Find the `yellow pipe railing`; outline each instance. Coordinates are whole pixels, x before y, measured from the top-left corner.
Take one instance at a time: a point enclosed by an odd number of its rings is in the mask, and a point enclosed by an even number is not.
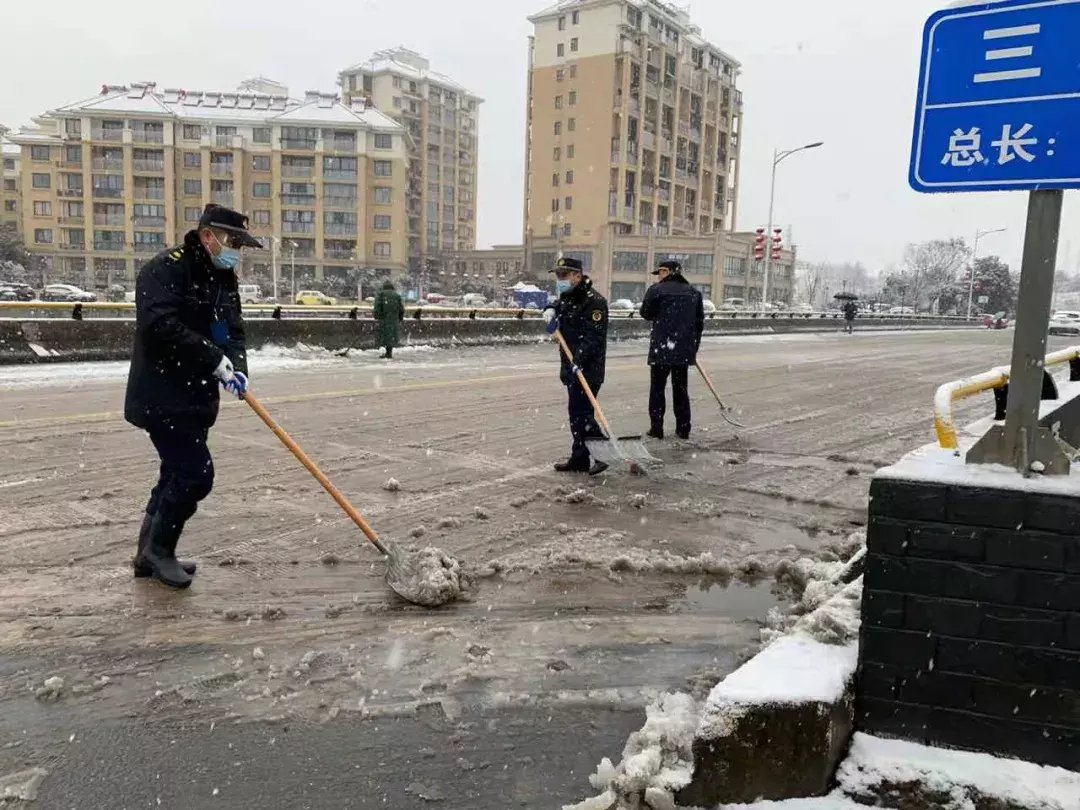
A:
[[[940,448],[954,450],[959,448],[958,433],[955,425],[953,409],[956,402],[983,392],[1000,388],[1009,382],[1010,371],[1009,367],[999,367],[978,375],[944,384],[937,389],[934,401],[935,429]],[[1048,354],[1044,361],[1044,368],[1071,362],[1080,358],[1080,345]]]

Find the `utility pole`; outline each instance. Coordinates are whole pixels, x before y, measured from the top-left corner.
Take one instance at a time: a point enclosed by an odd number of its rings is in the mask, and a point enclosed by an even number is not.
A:
[[[976,264],[978,256],[978,249],[981,238],[988,235],[1005,232],[1008,228],[1002,228],[993,230],[977,230],[974,242],[969,281],[969,293],[967,313],[967,320],[970,321],[973,316],[973,305],[976,269]]]

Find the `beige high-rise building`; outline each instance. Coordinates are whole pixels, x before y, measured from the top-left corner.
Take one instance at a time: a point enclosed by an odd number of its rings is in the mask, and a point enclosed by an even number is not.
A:
[[[21,222],[20,213],[20,173],[21,151],[19,147],[6,139],[7,130],[0,126],[0,231],[14,229],[17,235],[20,231]]]
[[[215,202],[243,211],[268,250],[245,255],[244,275],[270,292],[273,263],[280,268],[281,294],[287,297],[294,269],[299,284],[352,283],[361,272],[402,276],[407,266],[406,178],[407,156],[404,128],[359,100],[344,105],[335,93],[308,92],[303,100],[289,98],[282,86],[260,78],[231,93],[158,88],[150,83],[103,87],[98,95],[45,113],[11,139],[21,147],[21,202],[23,234],[28,250],[41,258],[51,281],[69,281],[101,290],[118,282],[130,288],[138,268],[157,252],[178,241],[195,225],[205,204]]]
[[[615,235],[707,235],[735,227],[742,98],[736,86],[739,62],[705,40],[684,9],[654,0],[565,0],[529,18],[534,27],[529,56],[524,238],[558,237],[579,243],[598,243],[609,231]]]
[[[442,271],[449,253],[474,249],[476,242],[477,202],[478,121],[481,99],[450,78],[431,70],[429,61],[419,54],[401,47],[377,52],[370,60],[342,71],[338,79],[346,99],[369,99],[375,107],[403,125],[408,132],[410,165],[407,190],[408,236],[409,255],[413,272]]]

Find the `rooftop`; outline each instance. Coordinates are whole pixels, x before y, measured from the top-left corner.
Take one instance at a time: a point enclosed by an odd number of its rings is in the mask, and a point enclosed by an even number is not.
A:
[[[389,73],[421,81],[428,81],[461,93],[471,98],[479,99],[461,84],[444,74],[431,70],[429,60],[418,52],[400,46],[396,48],[378,51],[368,60],[349,67],[340,72],[342,76],[361,71],[374,74]]]
[[[337,125],[385,130],[400,131],[401,126],[382,113],[360,100],[345,105],[336,93],[308,91],[302,99],[244,89],[253,86],[284,88],[275,82],[260,78],[245,82],[238,91],[210,91],[169,88],[159,90],[153,82],[140,82],[129,85],[104,85],[97,95],[60,107],[45,114],[44,118],[111,115],[180,120],[292,125],[296,124]],[[18,135],[19,140],[32,139],[41,135],[32,129],[23,128]]]

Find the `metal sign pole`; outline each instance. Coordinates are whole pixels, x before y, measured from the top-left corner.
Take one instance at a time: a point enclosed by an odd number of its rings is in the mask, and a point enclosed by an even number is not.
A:
[[[1031,463],[1038,461],[1046,463],[1050,460],[1039,458],[1037,451],[1038,422],[1046,351],[1048,323],[1050,316],[1064,192],[1060,190],[1042,190],[1030,192],[1011,368],[1003,451],[1002,455],[1022,472],[1029,472]]]

